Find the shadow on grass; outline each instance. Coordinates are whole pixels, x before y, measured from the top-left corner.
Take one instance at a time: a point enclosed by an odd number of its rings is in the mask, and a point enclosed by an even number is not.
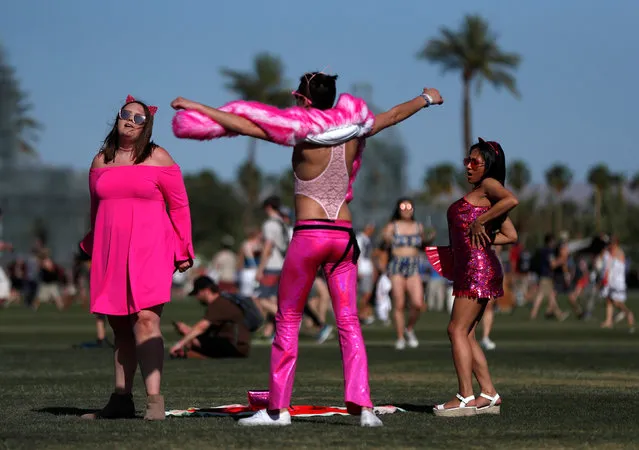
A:
[[[32,410],[32,412],[45,413],[54,415],[59,416],[81,416],[85,414],[97,413],[101,410],[97,409],[84,409],[73,407],[44,407],[46,408],[36,409]]]
[[[435,405],[431,404],[421,405],[405,403],[389,403],[408,412],[425,413],[429,414],[433,414],[433,409]]]

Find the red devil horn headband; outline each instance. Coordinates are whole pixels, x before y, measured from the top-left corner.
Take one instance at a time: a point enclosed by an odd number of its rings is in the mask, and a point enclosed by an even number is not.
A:
[[[153,106],[147,105],[148,108],[152,116],[154,116],[158,108],[157,106]],[[137,102],[137,101],[134,97],[129,94],[126,99],[125,102],[126,103]]]
[[[497,154],[499,153],[497,149],[492,141],[486,141],[480,137],[479,136],[478,140],[480,144],[483,143],[485,143],[489,145],[495,152]]]

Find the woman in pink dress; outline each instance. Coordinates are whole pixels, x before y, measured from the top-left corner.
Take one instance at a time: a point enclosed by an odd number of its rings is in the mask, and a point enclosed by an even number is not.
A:
[[[491,246],[509,244],[517,241],[517,232],[506,214],[519,203],[514,195],[504,187],[506,171],[504,151],[497,142],[487,142],[480,138],[478,143],[472,146],[464,164],[467,170],[467,180],[473,186],[470,192],[450,206],[447,213],[450,247],[428,247],[426,251],[432,265],[453,282],[454,304],[448,328],[448,333],[452,346],[453,359],[459,385],[458,393],[454,399],[434,407],[434,415],[446,417],[466,416],[477,414],[499,414],[501,401],[491,380],[485,356],[475,337],[475,330],[489,302],[503,295],[503,275],[500,261]],[[474,399],[472,380],[473,372],[479,383],[481,390],[480,398]]]
[[[87,414],[83,418],[132,418],[136,414],[131,392],[136,369],[139,362],[147,393],[147,404],[144,418],[148,420],[161,420],[165,419],[164,399],[160,394],[160,385],[164,356],[164,347],[160,326],[160,321],[163,305],[170,301],[172,276],[176,269],[183,272],[192,266],[193,253],[189,204],[180,168],[166,150],[151,141],[154,114],[157,108],[145,104],[129,96],[119,112],[113,127],[92,163],[89,179],[92,229],[80,244],[81,249],[91,257],[90,309],[92,313],[106,315],[114,332],[115,344],[115,390],[106,406],[96,414]]]

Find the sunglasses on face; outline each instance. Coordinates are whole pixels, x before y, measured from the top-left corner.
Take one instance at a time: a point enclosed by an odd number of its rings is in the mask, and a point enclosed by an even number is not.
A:
[[[400,206],[400,210],[405,211],[410,211],[414,208],[413,207],[411,204],[405,203],[407,204],[401,204]]]
[[[133,122],[137,125],[141,125],[145,123],[146,119],[146,116],[141,114],[134,113],[130,111],[125,109],[121,109],[118,114],[118,117],[123,120],[129,120],[133,117]]]
[[[470,164],[470,168],[474,170],[485,165],[486,164],[476,158],[472,158],[468,157],[463,159],[464,166],[469,166]]]

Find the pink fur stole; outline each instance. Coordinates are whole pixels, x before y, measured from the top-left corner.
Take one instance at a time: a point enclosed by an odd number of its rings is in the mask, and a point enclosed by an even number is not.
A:
[[[357,125],[361,127],[357,137],[362,137],[369,133],[374,123],[374,116],[363,100],[346,93],[340,95],[335,107],[328,110],[308,109],[295,106],[283,109],[252,101],[234,101],[221,106],[219,110],[235,114],[253,122],[265,131],[272,142],[286,146],[294,146],[304,141],[307,137],[320,134],[349,125]],[[206,140],[222,137],[232,137],[238,134],[228,131],[208,116],[192,110],[182,110],[176,112],[172,122],[174,135],[179,138]],[[365,143],[361,138],[350,178],[346,201],[350,202],[353,198],[352,185],[361,165],[362,154]]]

